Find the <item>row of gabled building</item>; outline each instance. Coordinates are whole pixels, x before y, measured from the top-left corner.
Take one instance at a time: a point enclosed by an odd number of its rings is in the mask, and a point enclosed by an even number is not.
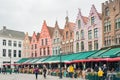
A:
[[[90,16],[86,16],[82,15],[81,11],[79,8],[78,11],[77,17],[75,23],[71,22],[70,21],[68,16],[65,17],[66,21],[64,27],[64,29],[60,29],[58,22],[56,21],[54,27],[49,27],[46,22],[45,20],[43,23],[42,28],[40,33],[35,33],[35,31],[31,37],[29,37],[28,33],[26,33],[23,44],[23,57],[42,57],[46,56],[59,55],[61,50],[62,52],[62,54],[66,54],[79,52],[83,51],[98,50],[102,48],[102,47],[106,47],[114,45],[119,45],[120,43],[120,4],[119,6],[120,1],[118,0],[113,0],[115,1],[110,0],[109,3],[107,0],[106,2],[102,4],[102,14],[98,12],[97,11],[94,5],[92,5],[89,15]]]
[[[40,33],[38,33],[34,32],[32,36],[28,36],[28,31],[25,35],[24,32],[19,31],[11,30],[8,29],[4,26],[2,30],[0,30],[0,55],[0,67],[2,67],[4,65],[14,64],[15,63],[20,59],[24,57],[26,58],[30,58],[43,57],[48,56],[59,55],[61,50],[62,55],[63,54],[67,54],[81,52],[89,51],[94,50],[99,50],[104,47],[107,47],[115,45],[120,45],[120,0],[110,0],[103,3],[102,4],[102,14],[98,12],[97,11],[94,5],[93,4],[89,13],[89,16],[86,16],[82,15],[81,11],[79,8],[78,11],[77,17],[75,23],[70,21],[68,16],[65,17],[66,21],[64,27],[64,29],[60,29],[58,22],[56,20],[54,28],[47,25],[46,21],[43,22],[42,28]]]

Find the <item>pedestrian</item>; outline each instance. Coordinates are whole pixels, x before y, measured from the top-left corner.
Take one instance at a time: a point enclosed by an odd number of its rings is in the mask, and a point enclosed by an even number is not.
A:
[[[99,68],[98,75],[98,80],[103,80],[103,75],[104,73],[101,68]]]
[[[69,74],[70,78],[73,78],[74,68],[71,64],[68,69],[69,69]]]
[[[45,79],[46,77],[47,69],[45,65],[43,65],[43,75]]]
[[[0,72],[1,74],[2,70],[0,67]]]
[[[99,68],[98,68],[97,64],[95,64],[94,71],[97,72],[98,72]]]
[[[38,79],[38,76],[39,70],[37,66],[34,70],[34,75],[35,73],[36,80]]]
[[[102,68],[103,72],[104,72],[103,76],[103,80],[106,80],[107,76],[107,67],[105,63]]]

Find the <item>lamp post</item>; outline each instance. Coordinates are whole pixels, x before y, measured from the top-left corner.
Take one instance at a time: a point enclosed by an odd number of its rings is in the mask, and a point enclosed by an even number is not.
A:
[[[59,76],[61,80],[62,78],[62,56],[61,58],[62,54],[62,49],[60,47],[60,73]]]
[[[9,55],[10,59],[10,75],[12,73],[11,62],[11,54]]]

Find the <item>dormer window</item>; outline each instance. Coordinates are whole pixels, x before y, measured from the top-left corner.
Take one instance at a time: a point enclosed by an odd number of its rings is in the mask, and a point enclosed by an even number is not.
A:
[[[108,6],[105,10],[105,16],[109,16],[110,12],[109,13],[109,9]]]
[[[68,30],[66,33],[66,38],[68,38]]]
[[[82,27],[81,26],[81,22],[82,21],[78,20],[78,28]]]
[[[91,25],[94,24],[95,20],[95,19],[94,15],[92,18],[91,16]]]

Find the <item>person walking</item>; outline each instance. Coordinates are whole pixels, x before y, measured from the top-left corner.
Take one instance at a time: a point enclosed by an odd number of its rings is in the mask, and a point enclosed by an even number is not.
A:
[[[38,78],[39,69],[36,67],[34,70],[34,72],[36,79],[37,80]]]
[[[43,75],[45,79],[46,77],[47,69],[45,65],[43,65]]]
[[[107,67],[105,63],[102,68],[103,72],[104,72],[103,76],[103,80],[106,80],[107,76]]]

